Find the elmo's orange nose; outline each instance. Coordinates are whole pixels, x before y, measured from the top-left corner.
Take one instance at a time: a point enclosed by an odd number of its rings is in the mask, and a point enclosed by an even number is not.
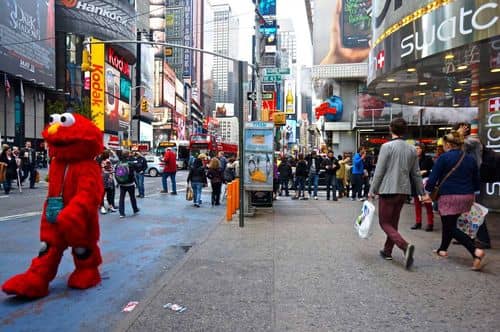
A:
[[[58,129],[61,125],[60,123],[55,123],[51,125],[48,129],[49,136],[50,135],[52,135],[56,133]]]

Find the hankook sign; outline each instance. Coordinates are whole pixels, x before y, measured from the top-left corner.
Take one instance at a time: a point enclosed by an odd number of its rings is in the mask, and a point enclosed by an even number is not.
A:
[[[369,62],[368,84],[378,76],[391,72],[396,68],[406,64],[410,64],[417,60],[461,46],[500,35],[500,5],[497,0],[431,0],[421,1],[399,0],[373,0],[374,29],[372,43],[373,47],[370,53]],[[380,54],[384,54],[383,65],[380,65]]]
[[[102,40],[119,39],[136,39],[135,33],[136,29],[136,16],[134,7],[128,4],[128,2],[116,0],[56,0],[56,31],[70,32],[87,36],[93,36]],[[135,63],[135,44],[127,44],[120,47],[127,52],[120,52],[126,58],[129,63]]]

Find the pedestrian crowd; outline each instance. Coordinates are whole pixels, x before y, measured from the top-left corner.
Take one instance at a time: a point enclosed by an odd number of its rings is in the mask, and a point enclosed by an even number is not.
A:
[[[35,150],[32,147],[31,141],[26,141],[24,148],[20,149],[16,146],[11,147],[7,144],[4,144],[0,153],[0,182],[6,195],[9,195],[12,189],[12,182],[16,183],[19,190],[22,190],[25,180],[29,178],[29,189],[36,189],[35,183],[39,181],[39,174],[37,170],[37,166],[39,157]]]

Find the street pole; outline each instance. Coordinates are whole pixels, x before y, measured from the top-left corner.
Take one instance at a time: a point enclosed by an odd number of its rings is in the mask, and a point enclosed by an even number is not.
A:
[[[244,127],[244,108],[245,96],[243,96],[244,90],[244,81],[246,81],[247,73],[247,63],[242,61],[238,61],[237,74],[238,80],[237,91],[238,101],[237,99],[238,111],[238,116],[240,120],[239,127],[239,169],[239,195],[240,199],[239,214],[239,227],[244,227],[244,217],[246,208],[245,201],[244,178]]]
[[[253,87],[256,93],[256,113],[256,118],[251,120],[255,120],[259,121],[262,120],[262,102],[261,79],[261,72],[260,68],[261,56],[260,50],[261,42],[260,25],[263,18],[259,11],[259,0],[255,0],[255,4],[255,57],[254,62],[256,67],[254,71],[255,80],[255,86]]]

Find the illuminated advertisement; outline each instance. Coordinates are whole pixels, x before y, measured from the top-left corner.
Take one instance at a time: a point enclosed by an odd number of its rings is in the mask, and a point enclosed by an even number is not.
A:
[[[244,142],[245,147],[244,152],[244,182],[246,190],[253,190],[268,191],[272,190],[273,178],[273,143],[274,123],[270,122],[255,121],[245,123]]]
[[[264,16],[275,16],[276,14],[276,0],[260,0],[259,3],[259,12]]]
[[[373,0],[375,22],[372,48],[369,59],[369,68],[368,79],[369,83],[377,77],[391,72],[401,66],[442,52],[489,38],[492,38],[499,34],[499,23],[500,9],[498,1],[472,0],[439,1],[433,0],[396,2],[392,6],[389,0]]]
[[[371,24],[372,0],[315,0],[314,18],[315,26],[324,28],[313,30],[314,62],[315,65],[322,65],[344,63],[357,63],[366,61],[370,52],[369,42],[371,39]]]
[[[105,126],[105,61],[105,48],[104,44],[97,44],[91,43],[91,50],[92,55],[91,60],[91,64],[94,69],[91,73],[90,80],[91,108],[92,112],[92,118],[97,127],[104,132]],[[92,38],[90,42],[95,42],[99,40]]]
[[[55,84],[55,59],[54,0],[1,0],[0,5],[0,47],[0,70],[15,75],[21,75],[23,79],[34,80],[36,84],[40,84],[53,88]]]
[[[106,87],[105,94],[106,100],[105,107],[104,126],[106,131],[116,132],[121,131],[127,131],[130,124],[131,115],[130,98],[130,90],[131,86],[130,75],[130,67],[123,57],[115,53],[113,49],[108,48],[105,66],[105,75]]]
[[[295,80],[284,80],[284,96],[282,100],[284,100],[283,105],[283,110],[286,114],[290,115],[295,114],[295,101],[296,91]]]
[[[141,100],[145,99],[148,103],[148,112],[154,104],[153,88],[154,84],[154,48],[149,45],[141,45],[141,61],[140,65],[141,81],[141,86],[144,87],[140,89],[140,94]],[[143,111],[141,108],[141,112]]]
[[[290,144],[295,144],[296,142],[297,120],[286,119],[285,133],[284,131],[286,141]]]
[[[192,31],[193,17],[193,0],[185,0],[184,23],[184,46],[192,47],[193,41]],[[183,77],[191,77],[192,75],[191,71],[192,67],[191,65],[192,61],[192,51],[185,49],[183,57]]]
[[[57,31],[62,31],[93,36],[102,40],[125,39],[125,40],[136,39],[136,19],[134,6],[129,4],[129,1],[115,0],[55,0],[55,8],[57,19],[55,23]],[[135,44],[122,44],[120,47],[126,50],[130,58],[127,60],[132,60],[136,52],[136,48]],[[32,4],[33,0],[26,0],[26,3]],[[39,2],[47,2],[46,0]]]

